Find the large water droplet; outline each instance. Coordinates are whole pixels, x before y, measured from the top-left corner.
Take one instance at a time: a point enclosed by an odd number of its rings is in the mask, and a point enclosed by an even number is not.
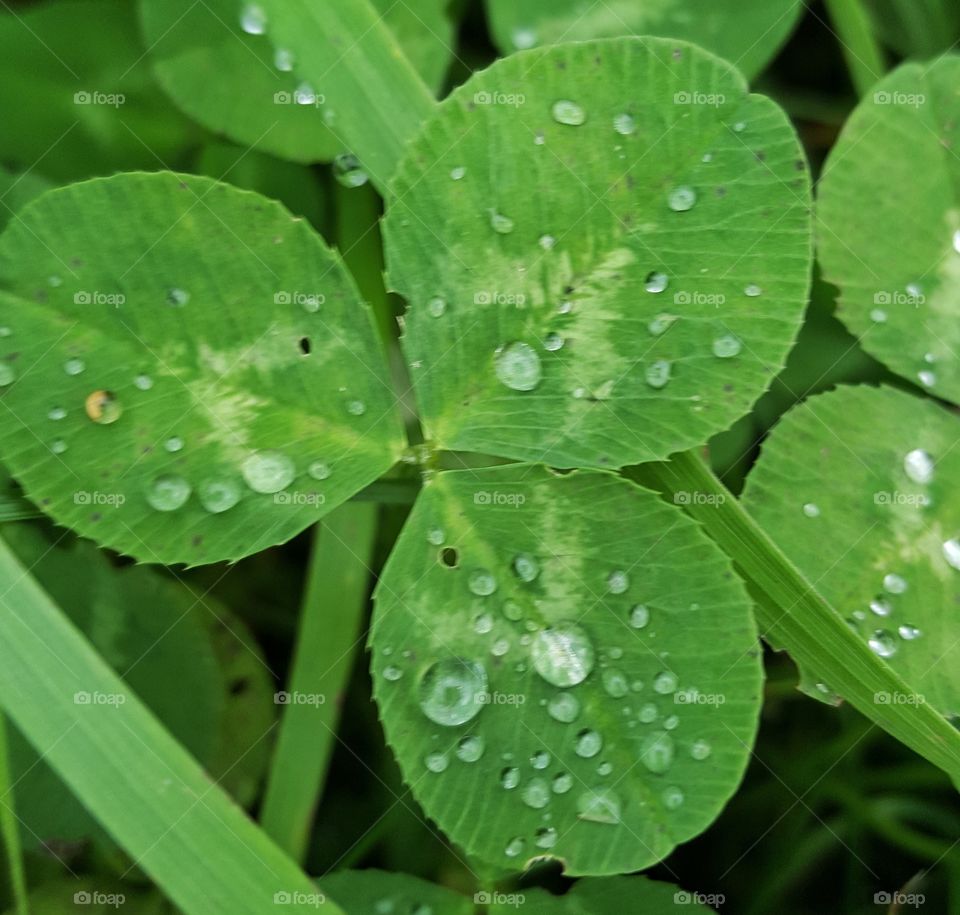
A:
[[[688,186],[679,186],[671,191],[668,197],[668,203],[671,210],[678,212],[682,212],[690,210],[695,205],[697,198],[695,190]]]
[[[253,35],[261,35],[265,34],[267,30],[268,20],[266,13],[260,5],[251,3],[243,4],[240,16],[240,24],[244,32]]]
[[[525,847],[525,840],[521,837],[518,836],[511,839],[507,844],[504,850],[504,854],[510,858],[515,858],[520,856],[524,853]]]
[[[475,617],[473,626],[474,630],[477,634],[487,634],[493,629],[493,616],[489,613],[482,613]]]
[[[603,747],[603,738],[598,732],[591,729],[586,729],[581,731],[576,735],[574,747],[576,753],[583,758],[591,758],[597,755]]]
[[[613,125],[615,131],[622,136],[628,136],[634,134],[637,128],[636,120],[629,113],[625,113],[614,116]]]
[[[349,153],[344,153],[335,157],[333,164],[333,174],[339,184],[347,188],[355,188],[368,184],[369,176],[356,156]]]
[[[660,272],[652,272],[645,278],[644,287],[647,292],[655,294],[659,294],[666,290],[669,284],[669,278],[666,273]]]
[[[878,597],[870,602],[870,608],[872,612],[878,616],[885,617],[890,615],[893,610],[893,606],[889,601],[882,597]]]
[[[805,516],[809,518],[816,518],[820,516],[821,512],[820,508],[814,503],[805,503],[802,510]]]
[[[759,285],[752,283],[743,288],[745,295],[749,297],[759,297],[763,291]]]
[[[464,166],[458,166],[451,169],[450,175],[451,179],[455,181],[459,181],[463,179],[466,175],[467,171]]]
[[[611,789],[603,788],[598,788],[585,791],[580,795],[577,801],[577,809],[579,818],[587,821],[608,824],[617,824],[621,818],[622,804],[619,798]]]
[[[241,500],[241,488],[238,482],[227,479],[210,479],[199,484],[197,491],[198,499],[205,510],[215,514],[221,513],[233,507]]]
[[[500,782],[502,787],[508,790],[516,788],[520,781],[520,772],[518,768],[514,767],[507,767],[501,771],[500,778]]]
[[[268,494],[280,492],[285,489],[292,483],[295,476],[295,466],[291,458],[279,451],[261,451],[252,455],[245,460],[241,468],[242,475],[248,486],[255,492]]]
[[[651,733],[644,738],[640,745],[640,760],[647,769],[653,773],[658,774],[665,773],[671,766],[674,758],[675,748],[673,738],[665,731]]]
[[[559,773],[553,777],[551,786],[554,793],[562,795],[568,792],[573,787],[573,777],[568,773]]]
[[[294,55],[290,50],[283,48],[277,48],[274,55],[274,64],[277,69],[282,72],[290,72],[294,70],[295,59]]]
[[[173,436],[164,442],[164,446],[165,450],[171,453],[175,453],[181,451],[184,446],[184,440],[178,436]]]
[[[331,468],[327,463],[320,461],[316,461],[309,464],[308,471],[309,476],[318,481],[322,481],[328,479],[331,474]]]
[[[88,417],[94,422],[101,425],[107,425],[116,422],[122,414],[122,407],[114,394],[109,391],[99,390],[89,394],[85,401],[85,411]]]
[[[636,605],[631,610],[629,620],[631,627],[638,629],[644,628],[649,624],[650,618],[650,610],[644,605]]]
[[[880,658],[890,658],[897,652],[897,644],[892,634],[886,630],[877,630],[868,638],[868,645]]]
[[[86,368],[84,361],[78,358],[71,358],[64,363],[64,370],[67,375],[76,376],[82,373]]]
[[[62,407],[54,407],[49,410],[47,415],[50,420],[59,421],[65,418],[68,412]]]
[[[576,103],[570,100],[563,99],[555,102],[552,107],[551,112],[554,119],[558,123],[570,126],[579,126],[585,123],[586,119],[586,113],[583,107]]]
[[[922,634],[920,629],[912,625],[905,624],[898,627],[898,633],[902,639],[909,641],[919,638]]]
[[[58,455],[63,454],[68,448],[66,442],[61,439],[57,439],[50,443],[50,450],[53,454]]]
[[[560,333],[552,332],[546,335],[543,342],[544,349],[550,352],[556,352],[563,348],[565,341]]]
[[[532,754],[530,761],[531,766],[535,769],[542,770],[549,766],[551,757],[549,753],[543,749]]]
[[[541,809],[549,804],[550,798],[550,788],[545,779],[539,778],[533,778],[525,784],[521,792],[521,798],[526,805],[535,809]]]
[[[549,701],[547,706],[548,714],[558,722],[569,723],[575,721],[579,715],[581,706],[579,699],[570,692],[561,692],[552,697]]]
[[[741,340],[732,335],[725,335],[714,339],[712,346],[713,354],[719,358],[729,358],[734,357],[740,353],[742,348]]]
[[[428,718],[438,724],[446,726],[457,726],[473,719],[481,710],[486,699],[488,681],[485,668],[478,662],[460,658],[450,658],[433,663],[422,677],[418,689],[420,708]]]
[[[428,313],[433,317],[440,317],[445,314],[447,306],[446,300],[441,297],[437,296],[429,300],[427,304]]]
[[[514,342],[498,349],[495,354],[495,372],[500,382],[510,389],[518,391],[530,391],[536,388],[540,382],[542,373],[540,358],[536,351],[526,343]]]
[[[621,671],[614,669],[605,669],[602,674],[602,680],[604,688],[609,695],[614,698],[623,698],[629,691],[629,684],[627,678]]]
[[[645,371],[645,379],[647,384],[651,387],[657,389],[663,389],[670,381],[672,365],[669,361],[660,359],[656,361],[647,367]]]
[[[639,720],[643,723],[651,723],[656,720],[658,713],[657,707],[652,703],[646,703],[641,708],[638,714]]]
[[[497,583],[495,578],[489,570],[485,569],[476,569],[470,573],[468,580],[468,587],[471,592],[478,596],[489,596],[495,592],[497,588]]]
[[[565,687],[576,685],[584,681],[594,667],[595,653],[593,645],[587,633],[579,626],[573,623],[563,622],[542,630],[535,635],[530,650],[534,667],[543,679],[554,686]]]
[[[655,676],[653,683],[653,687],[656,692],[662,695],[667,695],[676,691],[678,683],[678,678],[672,671],[662,671]]]
[[[904,468],[907,475],[912,481],[921,484],[927,484],[932,481],[934,474],[934,462],[932,456],[927,452],[921,449],[914,449],[907,454],[904,459]]]
[[[712,752],[712,748],[709,742],[704,739],[697,739],[691,745],[690,750],[690,754],[692,758],[699,761],[708,758]]]
[[[529,583],[535,580],[539,574],[540,570],[539,563],[533,555],[525,553],[521,553],[514,558],[513,565],[514,572],[521,581]]]
[[[477,735],[470,735],[461,739],[457,745],[456,754],[461,761],[468,762],[474,762],[479,760],[483,755],[485,748],[485,743],[483,738]]]
[[[892,573],[888,573],[883,580],[883,586],[889,593],[896,594],[903,594],[908,588],[908,584],[905,579],[899,575]]]
[[[425,759],[425,764],[428,770],[434,773],[442,773],[449,767],[449,759],[446,754],[438,751],[435,751],[428,754]]]
[[[191,493],[191,487],[188,481],[181,476],[169,474],[158,477],[149,486],[146,495],[149,505],[156,510],[164,512],[174,511],[182,507],[188,500]]]
[[[627,572],[622,570],[615,570],[609,574],[607,581],[607,586],[609,591],[614,594],[622,594],[626,592],[629,587],[629,576]]]
[[[541,827],[536,831],[535,844],[542,849],[549,849],[555,846],[558,839],[558,833],[556,829],[552,827]]]

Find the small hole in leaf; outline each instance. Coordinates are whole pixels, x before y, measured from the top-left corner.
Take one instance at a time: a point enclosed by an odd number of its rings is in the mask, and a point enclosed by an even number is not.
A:
[[[299,342],[299,347],[301,351],[304,355],[309,355],[311,352],[311,343],[309,337],[302,337]]]
[[[459,561],[458,551],[454,548],[450,547],[446,547],[440,551],[439,557],[441,564],[449,568],[457,568]]]

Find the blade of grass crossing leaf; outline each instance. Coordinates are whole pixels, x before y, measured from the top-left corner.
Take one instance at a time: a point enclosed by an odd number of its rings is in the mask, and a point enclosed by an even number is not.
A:
[[[864,96],[873,85],[877,83],[886,71],[884,52],[875,35],[869,15],[861,0],[826,0],[826,6],[834,27],[855,88],[859,96]]]
[[[370,565],[377,529],[377,506],[373,504],[352,504],[339,509],[317,528],[312,550],[298,636],[288,690],[290,698],[283,715],[278,743],[270,772],[261,821],[266,832],[295,859],[303,860],[334,743],[340,708],[340,699],[356,655],[368,596]]]
[[[369,0],[331,0],[320,5],[309,0],[262,0],[270,24],[268,33],[276,47],[289,50],[299,62],[296,70],[316,92],[323,94],[328,115],[327,123],[344,144],[344,148],[359,157],[375,186],[383,192],[409,140],[436,104],[430,92]]]
[[[949,774],[955,783],[960,785],[960,732],[930,705],[879,704],[874,697],[881,693],[911,693],[905,681],[873,654],[715,476],[695,451],[676,454],[669,464],[650,465],[648,469],[659,488],[687,507],[690,514],[703,524],[708,534],[732,557],[744,575],[771,598],[755,605],[760,629],[775,646],[787,650],[799,665],[813,672],[866,717]]]
[[[308,877],[232,802],[102,660],[0,540],[0,702],[10,718],[131,857],[186,915],[260,915],[285,900],[284,913],[315,913],[318,890]],[[341,915],[339,908],[326,904],[327,915]]]
[[[11,782],[8,754],[6,719],[0,714],[0,825],[14,899],[16,915],[29,915],[27,896],[27,889],[15,807],[14,787]]]

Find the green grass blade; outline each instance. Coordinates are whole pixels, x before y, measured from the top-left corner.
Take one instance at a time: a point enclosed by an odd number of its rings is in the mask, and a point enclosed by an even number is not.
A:
[[[186,915],[259,915],[272,910],[276,900],[288,900],[283,913],[315,913],[318,890],[308,877],[233,803],[97,655],[6,546],[0,541],[0,702],[9,717],[118,842]],[[340,910],[328,903],[324,908],[328,915],[340,915]]]
[[[9,874],[14,898],[16,915],[29,915],[29,908],[27,898],[27,889],[15,805],[14,787],[11,783],[11,778],[8,758],[7,723],[4,717],[0,714],[0,829],[8,863]]]
[[[865,96],[887,71],[883,50],[874,32],[871,20],[862,0],[826,0],[826,6],[834,27],[855,88],[859,96]]]
[[[285,708],[261,817],[263,827],[283,849],[299,861],[305,857],[310,831],[334,744],[340,707],[339,699],[355,659],[368,593],[370,574],[369,566],[376,537],[378,508],[373,503],[342,506],[316,529],[288,694],[295,698]],[[322,695],[322,703],[299,702],[295,700]]]
[[[788,651],[800,667],[813,673],[866,717],[949,774],[956,784],[960,785],[960,732],[930,705],[879,704],[874,697],[881,693],[911,693],[906,681],[874,655],[716,477],[695,451],[675,455],[669,464],[650,465],[648,469],[659,488],[669,494],[706,528],[707,533],[731,556],[743,575],[771,598],[756,605],[759,628],[773,644]]]

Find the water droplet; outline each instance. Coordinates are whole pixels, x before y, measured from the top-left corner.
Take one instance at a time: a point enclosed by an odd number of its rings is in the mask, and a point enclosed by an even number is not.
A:
[[[606,761],[597,766],[597,773],[602,776],[608,776],[613,770],[613,766],[610,762]]]
[[[523,342],[514,342],[498,349],[495,354],[495,371],[498,379],[508,388],[518,391],[530,391],[536,388],[540,382],[542,373],[540,358],[533,348]]]
[[[741,340],[732,335],[726,335],[716,338],[713,342],[712,347],[714,355],[719,358],[729,358],[734,357],[740,353],[742,348]]]
[[[64,453],[67,449],[67,444],[61,439],[57,439],[50,443],[50,451],[54,454],[58,455]]]
[[[490,224],[496,233],[505,235],[513,232],[515,225],[513,220],[509,217],[494,210],[490,210]]]
[[[252,455],[245,460],[241,468],[242,475],[249,488],[256,492],[268,494],[280,492],[285,489],[292,483],[296,473],[294,464],[291,458],[279,451],[261,451]]]
[[[516,556],[513,561],[513,569],[516,575],[521,581],[529,583],[535,580],[539,574],[540,570],[539,564],[535,557],[530,554],[522,553]]]
[[[4,338],[12,336],[12,329],[8,326],[4,325],[0,327],[0,338]]]
[[[586,790],[577,800],[577,809],[579,818],[587,821],[608,824],[620,823],[622,806],[620,799],[612,790],[604,788]]]
[[[294,100],[298,105],[305,106],[317,105],[318,97],[316,91],[310,83],[306,82],[301,82],[294,91]]]
[[[811,518],[816,518],[820,516],[821,512],[819,507],[814,503],[806,503],[803,507],[803,512],[806,517]]]
[[[704,739],[698,739],[693,742],[690,748],[690,754],[693,759],[701,761],[709,757],[712,751],[710,743]]]
[[[747,126],[745,122],[736,122],[733,126],[733,130],[738,133],[743,132]]]
[[[333,174],[339,184],[347,188],[355,188],[368,184],[369,176],[355,155],[348,153],[344,153],[336,156],[333,162]]]
[[[76,376],[82,373],[86,368],[84,361],[78,358],[71,358],[64,363],[64,370],[67,375]]]
[[[893,594],[902,594],[908,589],[908,585],[905,579],[896,574],[891,573],[886,575],[883,580],[883,586],[886,591]]]
[[[552,789],[555,794],[565,794],[573,787],[573,777],[568,773],[559,773],[553,777],[551,785]]]
[[[540,827],[536,833],[535,844],[542,849],[549,849],[555,846],[558,839],[558,833],[556,829],[552,827]]]
[[[586,119],[586,112],[580,105],[572,101],[563,99],[556,101],[553,105],[551,110],[554,120],[559,123],[570,126],[579,126],[585,123]]]
[[[98,390],[91,393],[85,400],[85,411],[88,417],[97,424],[106,425],[116,422],[122,414],[122,407],[114,394],[109,391]]]
[[[321,481],[328,479],[331,474],[331,468],[325,462],[319,461],[315,461],[310,464],[308,470],[309,476],[316,480]]]
[[[744,288],[744,294],[749,297],[759,297],[763,291],[759,285],[751,283]]]
[[[872,612],[878,616],[885,617],[890,615],[893,610],[893,606],[889,601],[882,597],[879,597],[870,602],[870,608]]]
[[[664,789],[661,796],[663,804],[667,809],[672,810],[678,809],[683,803],[684,799],[684,795],[681,789],[675,786],[671,786]]]
[[[488,680],[485,668],[478,662],[460,658],[448,658],[431,665],[421,679],[418,690],[420,708],[428,718],[438,724],[446,726],[456,726],[471,720],[481,711],[486,697]]]
[[[241,8],[240,24],[244,32],[253,35],[262,35],[266,33],[268,22],[266,13],[260,5],[248,3]]]
[[[640,604],[633,607],[630,612],[629,622],[631,626],[636,629],[641,629],[646,627],[650,620],[650,610],[644,605]]]
[[[283,48],[277,48],[274,55],[274,65],[280,72],[291,72],[294,68],[295,59],[293,54],[290,50]]]
[[[695,205],[697,197],[695,190],[688,186],[680,186],[673,189],[668,196],[668,204],[670,209],[676,212],[682,212],[689,211]]]
[[[545,779],[539,778],[533,778],[525,784],[521,792],[521,797],[524,803],[528,806],[535,809],[541,809],[549,804],[550,798],[550,789]]]
[[[669,284],[669,278],[664,272],[652,272],[646,277],[644,285],[646,292],[656,294],[661,293],[666,290]]]
[[[49,410],[47,415],[50,420],[59,421],[65,418],[68,412],[62,407],[54,407]]]
[[[510,858],[516,858],[523,854],[525,847],[525,840],[521,837],[518,836],[511,839],[506,846],[503,853]]]
[[[435,751],[428,754],[425,759],[425,764],[428,770],[434,773],[442,773],[449,767],[449,759],[446,754],[438,751]]]
[[[514,47],[518,50],[525,50],[534,47],[537,43],[537,38],[536,33],[532,28],[520,26],[513,30],[511,37]]]
[[[657,389],[663,389],[670,381],[672,365],[669,361],[660,359],[656,361],[647,367],[645,371],[645,379],[647,384],[651,387]]]
[[[960,253],[960,229],[954,232],[952,239],[952,243],[954,250],[958,253]]]
[[[624,594],[629,587],[629,576],[624,570],[615,570],[608,575],[607,582],[607,586],[609,591],[614,594]]]
[[[579,732],[576,737],[574,748],[577,755],[583,758],[591,758],[597,755],[603,747],[603,738],[598,732],[591,729],[586,729]]]
[[[912,625],[905,624],[898,627],[898,633],[902,639],[909,641],[919,638],[922,634],[920,629]]]
[[[500,780],[502,787],[508,790],[516,788],[520,781],[520,772],[518,768],[514,767],[509,767],[501,770]]]
[[[505,638],[500,638],[491,646],[491,653],[497,657],[502,657],[510,650],[510,642]]]
[[[13,367],[9,364],[5,362],[0,362],[0,387],[4,387],[13,383],[16,378],[16,373]]]
[[[531,756],[530,761],[531,766],[535,769],[541,770],[545,769],[549,765],[551,757],[547,751],[542,750],[536,752]]]
[[[562,723],[570,723],[576,720],[579,715],[581,706],[579,699],[570,692],[561,692],[551,698],[547,706],[548,714],[555,720]]]
[[[564,345],[564,338],[559,334],[551,331],[544,339],[543,345],[545,350],[552,352],[559,351]]]
[[[477,634],[487,634],[493,629],[493,618],[491,614],[487,613],[482,613],[475,617],[473,626],[474,630]]]
[[[167,303],[172,306],[182,307],[186,305],[190,299],[189,293],[182,289],[178,288],[171,288],[167,294]]]
[[[346,409],[349,414],[355,416],[360,416],[365,414],[367,409],[365,402],[361,400],[352,400],[347,403]]]
[[[935,373],[928,370],[923,370],[918,373],[918,378],[921,382],[923,384],[928,387],[932,387],[936,384],[937,380]]]
[[[662,695],[667,695],[676,691],[678,683],[678,678],[672,671],[662,671],[655,676],[653,683],[653,687],[656,692]]]
[[[456,753],[457,757],[462,761],[471,763],[479,760],[482,756],[485,750],[485,741],[481,736],[475,735],[468,735],[460,740],[457,746]]]
[[[523,608],[515,601],[508,599],[503,605],[502,610],[505,617],[512,621],[519,621],[523,615]]]
[[[388,665],[383,670],[383,677],[390,682],[395,682],[402,678],[403,673],[401,669],[394,665]]]
[[[165,450],[171,453],[175,453],[181,451],[184,446],[184,442],[182,438],[178,436],[173,436],[165,441],[164,446]]]
[[[451,179],[455,181],[461,181],[465,176],[467,171],[465,167],[461,166],[457,166],[452,169],[450,173]]]
[[[679,717],[675,715],[671,715],[664,719],[663,726],[666,730],[674,730],[679,724]]]
[[[443,298],[438,296],[431,299],[428,303],[428,311],[431,316],[436,317],[440,317],[445,314],[447,306],[446,300]]]
[[[673,738],[665,731],[649,733],[640,743],[640,758],[645,767],[654,774],[661,774],[666,772],[672,764],[674,758],[675,748]]]
[[[494,593],[497,588],[497,583],[495,578],[489,570],[480,568],[471,572],[468,581],[468,588],[474,594],[480,596],[487,596]]]
[[[943,543],[942,548],[944,557],[950,566],[956,569],[960,570],[960,539],[953,538]]]
[[[660,336],[666,332],[673,323],[677,320],[677,316],[668,314],[659,314],[648,324],[648,329],[651,334],[655,336]]]
[[[554,686],[567,687],[579,684],[584,681],[593,668],[595,660],[595,652],[590,638],[581,627],[573,623],[563,622],[537,632],[533,640],[530,651],[534,667],[543,679]]]
[[[140,390],[148,390],[152,388],[154,383],[151,377],[145,374],[139,374],[134,380],[135,386]]]
[[[642,723],[651,723],[656,720],[658,713],[657,707],[653,703],[648,703],[641,707],[638,715],[639,719]]]
[[[876,323],[885,323],[889,317],[884,309],[873,309],[870,313],[871,320]]]
[[[629,693],[629,684],[627,678],[621,671],[614,669],[607,669],[603,671],[602,680],[606,692],[613,698],[621,698]]]
[[[635,119],[629,113],[625,113],[614,116],[613,125],[615,131],[622,136],[629,136],[636,132],[637,126]]]
[[[921,449],[914,449],[907,454],[904,459],[904,468],[907,475],[912,481],[921,484],[927,484],[932,481],[934,474],[934,462],[932,456],[927,452]]]
[[[156,510],[164,512],[174,511],[182,507],[187,501],[191,493],[191,487],[185,478],[175,475],[164,475],[157,478],[151,483],[146,495],[149,505]]]
[[[204,509],[211,513],[218,514],[226,511],[235,506],[240,500],[242,492],[239,484],[233,480],[223,479],[211,479],[203,482],[198,486],[197,493],[200,502]]]
[[[868,640],[868,645],[875,654],[882,658],[890,658],[897,652],[897,645],[892,634],[886,630],[875,630]]]
[[[552,250],[556,244],[556,238],[548,233],[540,237],[539,242],[540,247],[544,250]]]

